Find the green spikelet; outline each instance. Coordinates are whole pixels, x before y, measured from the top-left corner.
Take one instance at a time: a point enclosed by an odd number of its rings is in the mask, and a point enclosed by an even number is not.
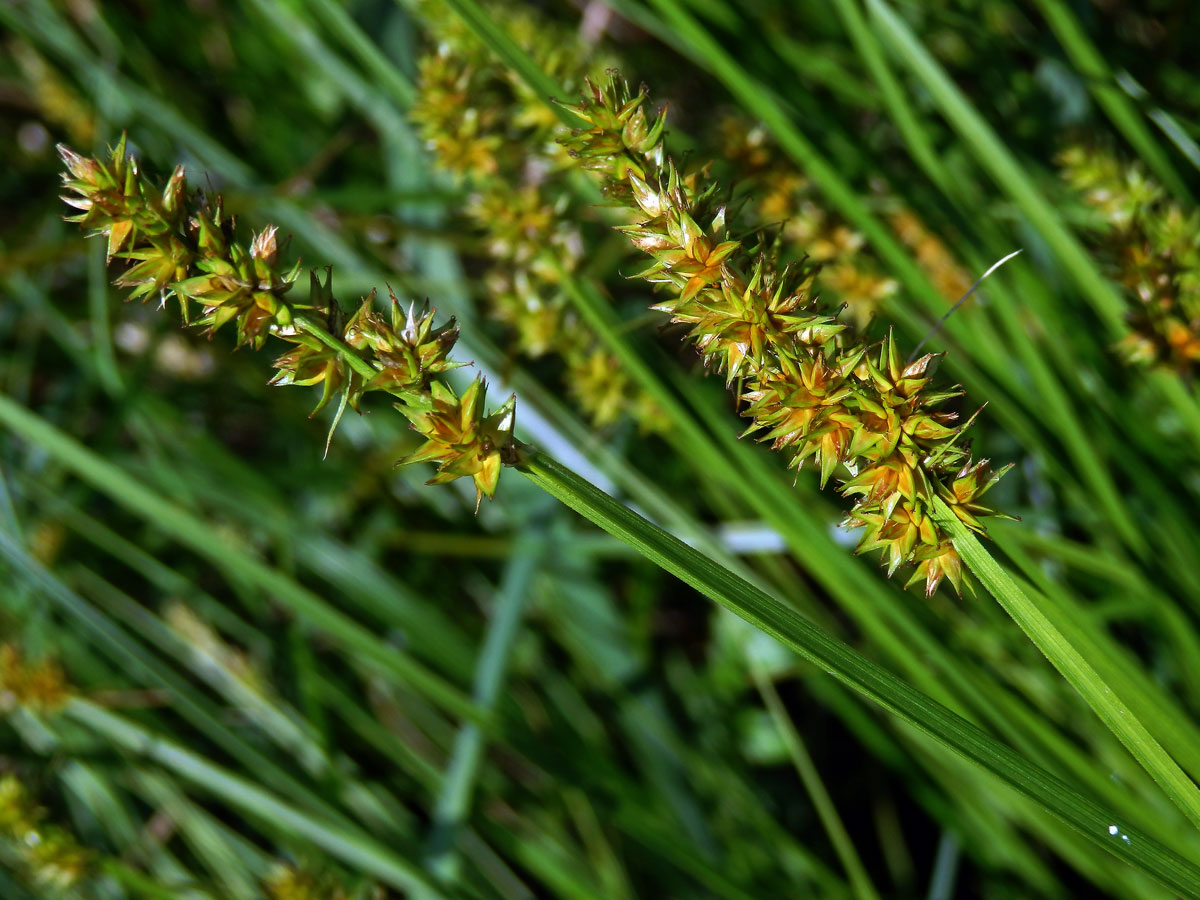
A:
[[[435,327],[435,312],[428,304],[404,310],[393,293],[389,318],[372,310],[373,293],[345,323],[328,274],[324,282],[311,272],[309,303],[297,304],[283,299],[299,276],[300,262],[285,266],[275,226],[266,226],[247,247],[237,242],[233,221],[223,216],[219,200],[210,204],[201,195],[188,192],[182,167],[177,168],[161,194],[140,171],[121,140],[105,164],[59,146],[67,171],[63,177],[70,194],[63,198],[80,213],[72,218],[91,233],[108,237],[109,258],[136,261],[116,282],[133,289],[130,297],[178,297],[185,325],[191,323],[191,304],[199,304],[203,313],[194,323],[212,333],[228,322],[236,322],[239,343],[259,348],[271,334],[293,345],[275,361],[277,385],[322,385],[322,394],[313,415],[340,393],[342,398],[334,428],[346,404],[357,410],[364,392],[381,390],[397,399],[396,406],[425,440],[421,448],[400,462],[434,461],[439,464],[434,484],[469,476],[476,483],[476,500],[494,496],[502,464],[517,458],[512,431],[515,397],[488,414],[484,409],[485,386],[480,378],[460,397],[438,378],[461,364],[449,358],[459,333],[453,319]],[[327,317],[323,327],[305,319],[302,328],[297,314],[317,309]]]

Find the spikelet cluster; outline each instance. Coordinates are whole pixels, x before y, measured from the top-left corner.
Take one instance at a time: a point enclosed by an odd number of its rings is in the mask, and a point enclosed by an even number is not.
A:
[[[0,777],[0,839],[20,862],[38,888],[53,895],[74,888],[90,875],[92,856],[69,832],[45,822],[45,813],[31,798],[18,777],[10,774]]]
[[[856,329],[863,330],[879,313],[882,305],[898,291],[898,283],[886,273],[865,242],[863,235],[826,207],[815,188],[778,149],[765,129],[732,112],[719,118],[714,143],[736,173],[738,190],[744,194],[750,219],[767,227],[777,228],[782,251],[805,256],[809,262],[819,265],[822,294],[831,305],[843,304]],[[928,229],[917,214],[899,198],[878,190],[876,201],[895,234],[910,250],[942,295],[952,300],[965,294],[972,281],[941,240]]]
[[[1163,365],[1190,378],[1200,361],[1200,209],[1187,210],[1166,196],[1165,191],[1138,164],[1126,164],[1104,151],[1072,147],[1059,156],[1065,180],[1077,190],[1099,218],[1093,240],[1114,279],[1124,286],[1129,302],[1128,321],[1133,331],[1116,346],[1118,354],[1130,364]]]
[[[596,426],[606,426],[627,413],[645,430],[654,430],[662,420],[650,400],[639,391],[571,308],[562,281],[564,271],[573,278],[583,260],[584,238],[566,206],[570,203],[569,162],[554,140],[557,119],[521,79],[492,56],[456,17],[435,16],[430,9],[428,21],[437,45],[419,61],[419,91],[411,113],[439,167],[453,174],[468,191],[463,208],[487,263],[482,279],[488,315],[510,328],[516,351],[528,358],[558,357],[565,368],[564,380],[575,401]],[[591,53],[572,32],[558,29],[527,9],[490,6],[506,30],[557,82],[577,85]]]
[[[337,396],[356,410],[365,391],[385,391],[425,442],[400,464],[431,460],[439,464],[434,484],[469,476],[475,482],[477,501],[494,495],[502,463],[516,453],[512,435],[515,397],[488,414],[485,405],[486,386],[480,376],[460,395],[439,377],[459,365],[449,357],[459,334],[453,319],[435,327],[435,311],[428,306],[403,308],[393,293],[390,316],[379,315],[369,295],[354,314],[344,321],[328,272],[324,281],[311,271],[308,302],[300,304],[287,296],[300,275],[300,262],[285,265],[276,227],[270,225],[254,235],[248,247],[237,241],[234,221],[222,213],[220,198],[213,202],[187,188],[183,167],[178,167],[161,190],[139,171],[122,138],[104,163],[59,146],[65,166],[66,202],[81,212],[69,219],[107,240],[109,262],[126,259],[130,264],[115,283],[130,289],[129,299],[178,300],[184,324],[195,324],[211,334],[227,323],[234,323],[240,344],[260,348],[271,335],[293,346],[276,360],[273,384],[322,385],[322,394],[313,415]],[[323,322],[304,316],[313,310]]]
[[[960,556],[930,511],[933,499],[940,496],[970,529],[983,533],[980,518],[993,513],[980,499],[1005,471],[993,471],[986,461],[973,461],[962,439],[966,425],[940,406],[963,392],[933,384],[934,353],[907,363],[892,336],[869,344],[833,317],[812,290],[812,270],[806,266],[780,267],[772,251],[731,235],[719,186],[702,170],[684,174],[664,155],[662,116],[647,116],[645,88],[635,95],[615,72],[602,84],[588,84],[580,103],[569,108],[587,124],[562,141],[582,166],[599,173],[605,194],[630,210],[634,220],[622,229],[653,262],[642,277],[665,288],[668,298],[656,307],[691,327],[690,335],[709,366],[745,384],[743,414],[752,421],[748,430],[787,454],[793,467],[812,461],[824,486],[835,474],[843,494],[855,499],[846,524],[863,529],[858,551],[882,550],[889,574],[910,563],[915,569],[909,583],[922,580],[930,596],[945,579],[961,592],[965,574]]]
[[[36,662],[28,662],[15,644],[0,644],[0,712],[7,712],[16,707],[22,707],[37,712],[54,712],[64,705],[72,693],[64,672],[54,660],[46,658]]]
[[[739,189],[745,189],[749,208],[745,211],[758,223],[776,228],[784,250],[799,250],[810,263],[820,266],[822,288],[828,299],[844,305],[856,327],[864,328],[874,319],[881,304],[897,290],[897,282],[883,273],[877,262],[865,248],[863,236],[824,207],[809,183],[779,152],[763,127],[748,123],[740,116],[729,114],[721,119],[717,127],[718,145],[722,155],[736,170]]]

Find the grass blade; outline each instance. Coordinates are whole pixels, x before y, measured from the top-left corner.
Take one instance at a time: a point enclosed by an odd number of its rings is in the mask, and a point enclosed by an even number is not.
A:
[[[989,554],[978,540],[940,499],[934,515],[947,530],[964,560],[986,588],[1057,669],[1079,692],[1108,728],[1114,732],[1130,752],[1196,826],[1200,828],[1200,789],[1189,779],[1138,719],[1133,710],[1120,700],[1086,659],[1038,607],[1034,601]]]
[[[993,774],[1098,845],[1186,896],[1200,899],[1200,868],[1142,833],[1134,833],[1109,812],[1055,776],[1035,766],[948,709],[918,691],[749,584],[741,580],[546,457],[534,453],[521,467],[521,471],[554,496],[709,598],[719,603],[880,705]]]

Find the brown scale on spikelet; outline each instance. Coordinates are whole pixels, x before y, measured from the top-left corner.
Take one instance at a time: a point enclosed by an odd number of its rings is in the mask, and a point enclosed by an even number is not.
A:
[[[570,162],[554,140],[557,119],[518,76],[500,63],[453,17],[435,16],[431,9],[427,20],[438,46],[419,63],[421,89],[411,114],[439,166],[455,174],[469,191],[463,210],[479,238],[479,246],[489,263],[483,277],[489,315],[512,329],[514,350],[531,358],[556,357],[562,360],[567,388],[594,425],[605,426],[628,414],[646,431],[658,428],[662,420],[649,399],[630,382],[573,310],[562,284],[564,270],[572,278],[583,258],[583,240],[567,209],[570,193],[565,179]],[[575,83],[593,55],[572,32],[560,31],[519,7],[493,6],[489,10],[504,23],[506,32],[558,82]]]
[[[501,462],[516,458],[512,429],[515,397],[486,415],[482,379],[477,379],[461,398],[437,379],[460,365],[449,358],[459,333],[453,319],[435,328],[435,311],[429,307],[403,309],[393,293],[391,316],[385,317],[372,310],[373,293],[348,321],[344,321],[328,275],[324,282],[311,272],[309,303],[297,304],[284,299],[301,272],[299,262],[285,268],[275,226],[266,226],[247,247],[237,242],[233,220],[223,216],[220,205],[188,191],[182,166],[176,169],[161,193],[140,172],[122,140],[104,163],[59,146],[67,171],[63,177],[71,194],[63,199],[81,212],[72,218],[92,234],[107,237],[109,258],[135,261],[116,281],[132,289],[130,297],[178,298],[185,324],[192,324],[190,304],[199,304],[203,313],[194,323],[212,333],[231,320],[237,323],[238,343],[260,348],[271,334],[294,346],[275,361],[273,384],[322,385],[322,394],[314,414],[340,393],[344,402],[356,410],[365,391],[386,391],[424,440],[420,449],[401,462],[432,460],[439,464],[435,484],[466,476],[475,482],[477,499],[494,496]],[[323,324],[301,318],[306,311],[318,311],[326,317]]]
[[[583,167],[600,172],[604,193],[627,206],[635,219],[622,229],[654,262],[643,277],[668,287],[671,298],[657,306],[691,327],[690,336],[711,366],[745,382],[743,415],[752,420],[747,432],[773,443],[797,469],[810,460],[819,471],[822,485],[835,476],[844,494],[856,499],[845,524],[864,529],[858,551],[881,550],[890,574],[905,564],[916,567],[910,583],[923,579],[929,595],[946,579],[960,592],[966,576],[956,550],[931,515],[932,502],[940,496],[966,526],[982,534],[981,517],[995,513],[978,501],[1005,471],[993,472],[985,462],[973,462],[960,440],[967,425],[939,406],[962,391],[935,387],[930,380],[935,354],[906,363],[891,335],[871,345],[834,319],[812,290],[810,266],[777,267],[774,249],[730,237],[720,190],[704,169],[684,177],[663,153],[663,118],[645,114],[646,89],[635,95],[615,72],[604,85],[589,83],[579,104],[569,107],[588,124],[561,141]]]
[[[1099,216],[1093,240],[1111,274],[1126,290],[1130,307],[1127,317],[1133,331],[1116,346],[1120,356],[1131,364],[1164,366],[1190,378],[1200,363],[1200,209],[1185,210],[1136,164],[1124,164],[1102,151],[1073,147],[1062,153],[1059,160],[1066,181],[1083,195],[1085,201]]]

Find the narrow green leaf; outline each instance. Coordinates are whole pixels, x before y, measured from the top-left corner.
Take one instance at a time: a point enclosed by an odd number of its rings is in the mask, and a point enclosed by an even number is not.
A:
[[[1036,767],[976,727],[812,624],[753,586],[741,580],[545,456],[534,453],[519,467],[530,479],[605,530],[634,547],[648,559],[781,642],[843,682],[988,771],[1103,848],[1184,895],[1200,899],[1200,868],[1122,822],[1119,818],[1050,773]]]
[[[211,539],[212,530],[202,520],[146,488],[120,468],[102,458],[6,396],[0,394],[0,424],[43,448],[77,475],[220,568],[289,604],[297,613],[334,638],[382,674],[410,684],[455,715],[477,722],[483,718],[476,707],[461,691],[396,648],[382,642],[362,626],[280,572],[231,543]]]
[[[940,498],[936,501],[935,518],[951,537],[964,560],[980,581],[1033,642],[1079,693],[1107,726],[1193,823],[1200,828],[1200,791],[1138,719],[1134,711],[1118,697],[1083,656],[1053,624],[1032,599],[983,547],[977,537],[963,525]]]

